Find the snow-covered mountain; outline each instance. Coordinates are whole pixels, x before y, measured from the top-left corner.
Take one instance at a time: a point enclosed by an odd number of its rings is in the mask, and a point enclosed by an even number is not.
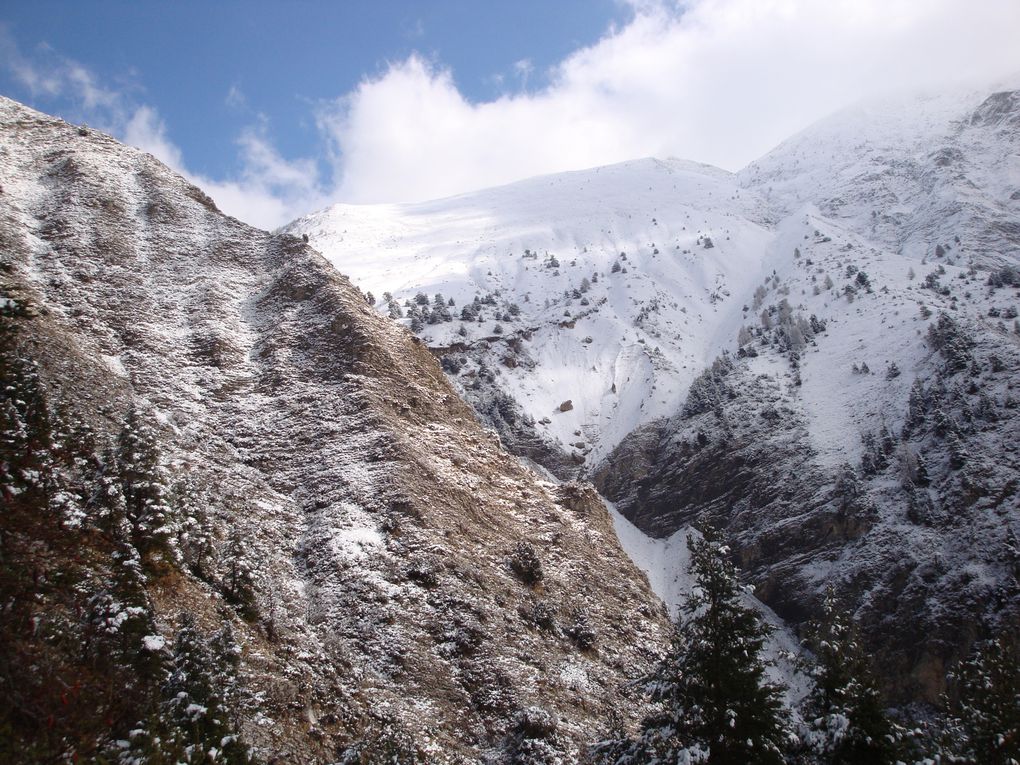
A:
[[[859,613],[895,698],[934,700],[944,687],[945,672],[983,630],[997,631],[1017,622],[1015,543],[1020,495],[1015,381],[1020,370],[1020,293],[1020,90],[987,90],[885,100],[841,112],[794,137],[736,175],[689,162],[648,160],[546,177],[426,204],[362,207],[339,205],[295,221],[285,230],[302,235],[376,300],[378,309],[413,327],[484,421],[496,428],[508,447],[561,475],[586,474],[643,531],[667,538],[695,520],[724,526],[761,597],[795,625],[812,614],[820,588],[831,582]]]
[[[387,292],[405,312],[415,294],[444,296],[452,322],[424,323],[419,336],[450,358],[453,378],[510,443],[519,422],[483,392],[492,376],[499,391],[509,394],[536,426],[537,434],[588,467],[595,465],[632,429],[678,410],[695,375],[723,349],[736,351],[736,337],[756,288],[771,274],[786,272],[803,240],[844,234],[845,242],[869,252],[886,285],[904,283],[907,270],[925,258],[956,264],[1000,265],[1020,258],[1018,133],[1012,96],[965,92],[928,98],[877,103],[839,113],[790,140],[737,175],[690,162],[647,160],[527,180],[504,187],[424,204],[376,206],[338,205],[295,221],[284,230],[303,235],[388,312]],[[481,311],[460,315],[475,298],[483,301]]]
[[[543,436],[592,465],[637,426],[675,411],[693,378],[739,328],[739,299],[765,277],[773,237],[767,226],[768,208],[759,193],[742,190],[730,173],[690,162],[648,160],[518,182],[509,186],[425,204],[369,207],[338,205],[295,222],[284,230],[308,236],[311,243],[388,311],[382,295],[390,292],[401,308],[419,292],[427,296],[430,310],[437,292],[447,301],[452,322],[425,323],[419,334],[430,347],[453,348],[459,370],[453,377],[468,392],[489,374],[498,378],[497,388],[513,397]],[[481,310],[461,316],[477,297]]]

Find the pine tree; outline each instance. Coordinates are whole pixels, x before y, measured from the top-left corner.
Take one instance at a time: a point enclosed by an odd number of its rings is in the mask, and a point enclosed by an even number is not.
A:
[[[168,500],[165,474],[160,464],[159,451],[155,433],[137,409],[132,408],[118,439],[118,460],[127,514],[133,528],[134,543],[146,564],[158,570],[180,560],[176,545],[177,530],[173,511]]]
[[[249,762],[246,750],[231,729],[228,710],[224,694],[229,684],[224,682],[231,677],[231,667],[222,663],[223,658],[212,651],[198,632],[193,618],[185,613],[175,643],[173,657],[173,669],[166,681],[164,722],[171,726],[171,737],[183,745],[188,764],[225,763],[229,765]],[[226,636],[225,640],[232,642],[232,636]]]
[[[804,739],[809,750],[823,762],[838,765],[890,765],[898,760],[895,744],[896,729],[886,716],[865,655],[860,646],[853,623],[838,610],[833,589],[828,587],[822,606],[822,618],[809,626],[807,644],[818,662],[808,669],[816,684],[806,702],[805,715],[809,729]]]
[[[1020,665],[1016,640],[1003,637],[986,641],[978,645],[970,658],[964,662],[954,676],[958,700],[953,704],[948,733],[951,741],[947,748],[958,758],[951,761],[984,765],[1017,765],[1020,761]]]
[[[645,719],[639,736],[624,761],[636,763],[697,761],[717,765],[751,765],[781,763],[790,733],[785,729],[780,687],[766,680],[767,663],[762,654],[771,629],[756,611],[741,602],[742,591],[735,568],[726,558],[728,551],[710,529],[702,539],[688,538],[695,588],[682,607],[682,617],[676,622],[670,651],[643,687],[660,709]]]
[[[223,589],[224,598],[238,609],[238,613],[245,619],[254,620],[259,615],[256,593],[254,572],[245,554],[245,544],[239,531],[235,529],[231,534],[225,555],[226,572],[224,576]]]

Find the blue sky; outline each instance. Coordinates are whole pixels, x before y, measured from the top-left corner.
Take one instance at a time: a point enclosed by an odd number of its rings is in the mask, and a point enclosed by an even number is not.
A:
[[[558,0],[396,2],[227,2],[33,1],[0,6],[0,93],[76,122],[86,121],[156,155],[206,188],[223,209],[259,226],[273,227],[332,202],[403,202],[448,195],[546,172],[582,168],[645,156],[681,156],[736,170],[781,140],[836,109],[883,92],[986,82],[1020,72],[1020,2],[1005,0]]]
[[[383,72],[389,62],[404,60],[415,51],[456,71],[458,88],[471,100],[485,100],[522,87],[541,87],[546,69],[575,49],[597,41],[611,23],[624,22],[633,14],[627,6],[610,0],[554,0],[403,2],[329,2],[248,0],[151,2],[96,0],[89,2],[38,0],[5,4],[0,20],[23,56],[44,60],[57,56],[83,63],[100,81],[130,92],[136,100],[155,103],[194,171],[220,177],[239,170],[234,143],[237,134],[258,115],[266,116],[276,146],[284,156],[301,156],[316,139],[314,121],[307,117],[312,106],[354,89],[364,77]],[[0,72],[0,91],[72,120],[88,117],[74,97],[38,98],[6,68]]]

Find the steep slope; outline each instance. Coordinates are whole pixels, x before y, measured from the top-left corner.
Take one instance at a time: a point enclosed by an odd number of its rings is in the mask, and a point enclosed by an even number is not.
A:
[[[372,312],[359,291],[297,237],[265,234],[220,214],[206,196],[152,158],[93,132],[0,100],[0,222],[5,391],[3,476],[5,564],[35,576],[5,578],[3,729],[11,747],[38,745],[37,757],[92,757],[101,751],[143,752],[171,741],[175,724],[216,733],[209,693],[258,760],[292,762],[368,761],[386,751],[432,761],[498,760],[525,749],[568,758],[593,737],[627,681],[645,670],[663,640],[662,608],[620,549],[604,506],[589,488],[544,483],[504,452],[448,384],[434,358],[402,328]],[[211,653],[223,660],[205,675],[233,678],[207,686],[193,659]]]
[[[1020,325],[1016,325],[1018,251],[1010,230],[1017,220],[999,183],[978,186],[975,178],[1008,177],[1011,165],[999,158],[1013,144],[1016,96],[1008,92],[941,112],[942,122],[913,124],[910,107],[893,121],[888,113],[835,118],[796,138],[740,175],[777,203],[773,272],[747,299],[744,327],[724,355],[691,386],[684,406],[673,416],[636,431],[596,470],[596,483],[627,517],[654,536],[667,536],[695,521],[710,520],[726,529],[761,598],[794,625],[811,616],[822,587],[831,583],[856,612],[894,700],[936,700],[945,688],[945,674],[982,637],[1014,631],[1020,618],[1016,537],[1020,520],[1020,462],[1015,449],[1020,427],[1015,398],[1020,361]],[[967,176],[943,174],[926,149],[952,141]],[[987,128],[990,113],[996,114],[993,132],[967,139],[968,131]]]
[[[1017,153],[1020,91],[988,89],[870,103],[839,113],[792,138],[735,176],[689,162],[648,160],[543,178],[422,205],[359,208],[340,205],[296,221],[287,230],[306,235],[343,271],[375,294],[392,293],[378,308],[411,326],[444,362],[444,368],[511,450],[530,456],[560,475],[588,474],[625,517],[651,536],[670,539],[696,522],[723,526],[760,597],[795,627],[815,613],[821,588],[831,583],[862,624],[893,699],[935,701],[945,686],[945,674],[981,635],[1008,631],[1017,624],[1016,559],[1020,472],[1016,454],[1020,235],[1020,157]],[[652,578],[668,590],[675,564],[655,555],[664,570]]]
[[[806,204],[816,205],[823,215],[886,250],[896,251],[914,259],[997,267],[1020,258],[1020,156],[1015,149],[1020,136],[1016,83],[996,92],[968,89],[908,98],[901,97],[871,102],[837,113],[788,140],[739,173],[740,186],[765,195],[780,215],[795,213]]]
[[[594,463],[634,427],[675,410],[696,371],[714,356],[720,338],[733,335],[739,315],[732,296],[746,292],[763,277],[761,256],[769,241],[762,199],[739,189],[733,176],[715,168],[674,160],[642,160],[609,167],[533,179],[492,190],[419,205],[356,207],[342,204],[295,221],[284,230],[305,236],[358,285],[378,298],[391,294],[397,310],[444,359],[454,381],[511,446],[565,476],[573,465]],[[447,305],[436,311],[437,292]]]

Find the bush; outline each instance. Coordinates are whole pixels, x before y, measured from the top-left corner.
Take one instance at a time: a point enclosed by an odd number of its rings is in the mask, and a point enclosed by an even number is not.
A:
[[[525,584],[532,586],[543,580],[544,576],[540,560],[534,547],[529,543],[521,541],[515,545],[509,559],[509,564],[512,570]]]

